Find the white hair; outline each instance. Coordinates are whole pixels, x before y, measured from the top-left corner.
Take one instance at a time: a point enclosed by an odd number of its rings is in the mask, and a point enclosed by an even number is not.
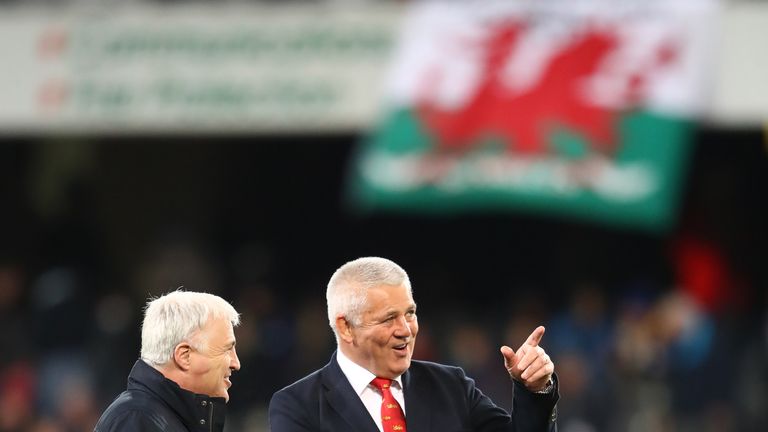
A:
[[[377,257],[363,257],[346,263],[337,269],[328,282],[326,295],[328,316],[329,323],[338,341],[338,330],[336,324],[336,317],[343,316],[354,325],[361,324],[363,308],[366,302],[368,289],[383,285],[397,286],[401,285],[405,286],[412,297],[412,291],[410,281],[406,272],[399,265],[388,259]]]
[[[202,349],[206,341],[195,338],[195,334],[205,326],[209,320],[223,318],[228,320],[234,327],[240,324],[240,317],[238,313],[230,303],[218,296],[206,293],[178,290],[166,294],[158,298],[150,298],[145,309],[145,315],[142,326],[141,339],[141,359],[153,366],[163,366],[171,360],[176,346],[183,341],[187,341],[196,349]]]

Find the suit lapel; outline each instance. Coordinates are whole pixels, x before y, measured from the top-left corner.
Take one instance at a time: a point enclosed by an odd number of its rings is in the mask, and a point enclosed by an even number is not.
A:
[[[431,415],[430,398],[427,389],[423,386],[419,386],[419,377],[409,370],[403,374],[402,379],[404,390],[404,396],[406,416],[406,425],[408,431],[430,431]]]
[[[330,363],[321,371],[321,379],[326,391],[326,396],[331,408],[339,414],[350,427],[340,429],[345,430],[379,432],[378,428],[360,399],[339,367],[334,353]]]

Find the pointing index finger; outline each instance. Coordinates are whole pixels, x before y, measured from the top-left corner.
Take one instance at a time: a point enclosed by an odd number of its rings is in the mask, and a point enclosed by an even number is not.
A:
[[[545,328],[542,326],[538,326],[530,335],[526,340],[526,344],[533,346],[538,346],[545,332]]]

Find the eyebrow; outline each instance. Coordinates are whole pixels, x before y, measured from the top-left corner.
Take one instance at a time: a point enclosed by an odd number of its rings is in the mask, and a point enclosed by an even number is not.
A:
[[[385,318],[398,315],[400,312],[396,309],[389,309],[381,314],[380,317]],[[414,303],[412,304],[411,304],[405,309],[404,313],[417,310],[416,309],[416,304]]]

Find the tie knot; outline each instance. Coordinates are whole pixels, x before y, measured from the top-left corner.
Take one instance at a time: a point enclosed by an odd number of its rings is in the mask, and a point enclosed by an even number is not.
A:
[[[384,378],[381,378],[377,377],[377,378],[372,379],[371,384],[383,392],[385,390],[389,390],[391,386],[392,380]]]

